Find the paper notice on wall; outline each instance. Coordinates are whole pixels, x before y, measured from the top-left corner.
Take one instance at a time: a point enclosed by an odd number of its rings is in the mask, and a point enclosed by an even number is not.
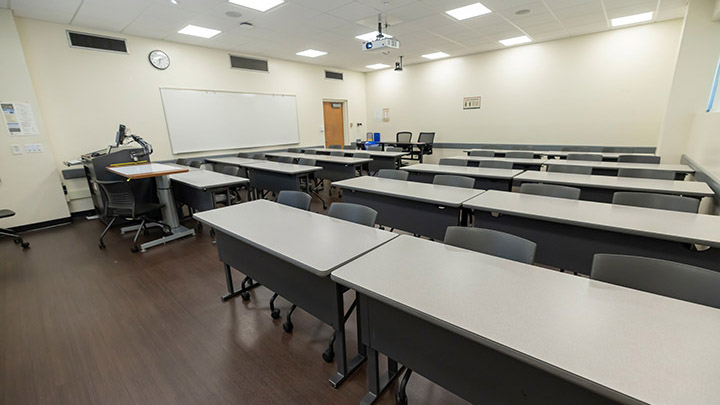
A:
[[[8,130],[11,136],[38,135],[39,133],[31,106],[27,103],[0,103],[0,108]]]

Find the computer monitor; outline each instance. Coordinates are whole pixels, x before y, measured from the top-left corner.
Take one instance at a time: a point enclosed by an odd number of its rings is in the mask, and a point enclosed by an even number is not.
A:
[[[122,145],[126,138],[126,129],[125,125],[120,124],[119,127],[118,131],[116,134],[116,146],[118,146],[118,147]]]

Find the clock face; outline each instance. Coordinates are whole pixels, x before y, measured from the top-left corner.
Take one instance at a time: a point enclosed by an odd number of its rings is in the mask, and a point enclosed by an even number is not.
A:
[[[152,65],[157,69],[164,70],[168,68],[170,64],[170,59],[168,55],[164,52],[160,50],[155,50],[149,53],[149,60]]]

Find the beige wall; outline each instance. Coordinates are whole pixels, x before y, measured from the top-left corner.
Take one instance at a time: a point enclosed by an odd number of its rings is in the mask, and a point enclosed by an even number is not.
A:
[[[470,142],[655,146],[671,83],[682,20],[664,22],[469,56],[444,60],[406,67],[404,72],[395,72],[391,69],[367,74],[368,129],[382,133],[384,139],[392,139],[398,130],[437,131],[436,142]],[[482,109],[462,111],[462,97],[482,95]],[[376,109],[390,108],[390,123],[379,123],[376,119]]]
[[[45,123],[32,83],[12,14],[9,10],[0,9],[0,102],[26,102],[31,104],[41,134],[34,136],[11,137],[3,119],[0,118],[0,208],[8,208],[16,211],[17,215],[7,219],[0,220],[0,227],[9,227],[69,217],[69,211],[64,197],[49,135],[50,131]],[[24,147],[25,143],[43,143],[44,152],[31,154],[11,155],[11,144],[18,144]]]

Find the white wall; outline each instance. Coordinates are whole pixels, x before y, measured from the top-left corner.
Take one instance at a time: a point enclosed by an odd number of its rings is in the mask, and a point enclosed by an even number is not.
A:
[[[674,20],[555,41],[535,44],[464,57],[455,58],[406,67],[404,72],[395,72],[391,69],[367,74],[368,130],[381,132],[384,139],[393,139],[396,132],[402,130],[437,132],[436,142],[569,144],[655,146],[671,83],[682,20]],[[482,95],[482,109],[462,111],[462,97]],[[376,108],[390,108],[390,123],[376,122]]]
[[[33,136],[11,137],[3,119],[0,118],[0,208],[8,208],[14,210],[18,215],[7,219],[0,220],[0,227],[9,227],[70,217],[62,189],[59,174],[56,168],[52,145],[49,141],[49,131],[38,103],[25,59],[16,27],[11,11],[0,8],[0,102],[23,102],[30,103],[41,134]],[[11,144],[19,144],[24,147],[24,143],[43,143],[44,152],[31,154],[11,155]]]

